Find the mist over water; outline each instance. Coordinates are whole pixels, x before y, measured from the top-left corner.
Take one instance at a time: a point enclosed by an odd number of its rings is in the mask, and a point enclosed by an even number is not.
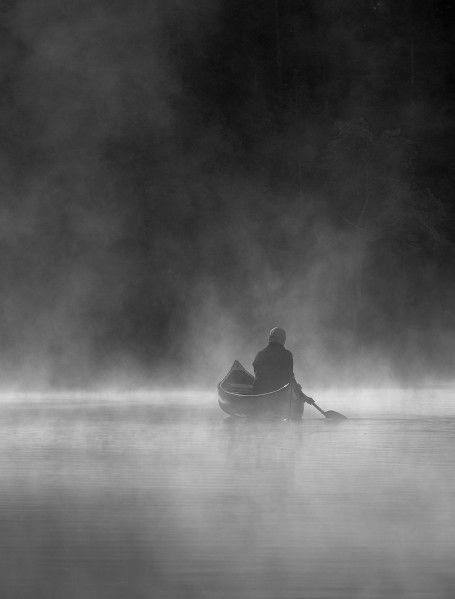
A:
[[[422,416],[417,418],[388,413],[330,424],[306,407],[303,424],[235,421],[221,418],[215,403],[177,400],[164,394],[148,403],[137,399],[90,402],[16,402],[0,406],[0,512],[3,558],[0,570],[1,597],[111,598],[120,597],[268,597],[275,599],[300,597],[341,598],[417,597],[449,599],[454,593],[455,488],[453,482],[455,417]],[[334,396],[324,398],[330,408],[340,408]]]
[[[455,337],[453,104],[450,45],[455,17],[448,2],[328,1],[252,3],[246,0],[73,0],[6,0],[0,4],[0,386],[0,596],[9,599],[100,599],[161,597],[307,599],[452,598],[455,594],[455,488],[453,483],[455,428],[453,385]],[[341,411],[350,419],[333,426],[307,406],[303,423],[226,420],[217,405],[215,386],[236,358],[248,368],[276,324],[286,328],[297,379],[322,408]]]
[[[64,7],[57,1],[10,0],[1,6],[1,132],[0,229],[2,245],[0,347],[2,387],[12,389],[158,386],[170,380],[181,385],[214,385],[236,357],[249,364],[273,325],[285,326],[300,375],[313,384],[394,384],[452,379],[454,363],[453,306],[453,106],[449,92],[451,7],[442,2],[415,3],[367,2],[361,4],[289,1],[257,7],[248,2],[78,1]]]

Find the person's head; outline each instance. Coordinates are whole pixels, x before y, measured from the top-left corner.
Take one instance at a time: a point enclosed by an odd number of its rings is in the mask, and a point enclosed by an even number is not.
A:
[[[269,334],[269,342],[278,343],[282,345],[284,345],[286,340],[286,335],[285,330],[279,327],[275,327],[273,328],[272,328]]]

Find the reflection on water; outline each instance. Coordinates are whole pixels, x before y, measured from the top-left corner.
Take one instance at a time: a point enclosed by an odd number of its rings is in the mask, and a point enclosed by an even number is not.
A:
[[[455,480],[453,474],[455,447],[455,418],[413,418],[351,419],[333,426],[318,417],[301,423],[256,423],[225,420],[216,407],[150,407],[144,402],[136,404],[108,403],[91,406],[79,404],[13,404],[0,406],[0,524],[1,528],[0,597],[5,598],[86,599],[195,597],[295,599],[407,597],[450,598],[455,597]]]

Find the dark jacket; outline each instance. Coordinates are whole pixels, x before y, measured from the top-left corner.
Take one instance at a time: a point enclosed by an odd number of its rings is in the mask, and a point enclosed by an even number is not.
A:
[[[278,389],[290,382],[297,385],[293,371],[293,357],[291,352],[278,343],[271,342],[262,350],[257,355],[253,363],[255,378],[253,392],[258,393],[264,393]]]

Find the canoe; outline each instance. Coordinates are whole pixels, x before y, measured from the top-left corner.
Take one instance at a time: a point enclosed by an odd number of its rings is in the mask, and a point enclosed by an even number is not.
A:
[[[218,385],[218,400],[220,408],[230,416],[245,417],[253,417],[264,416],[282,419],[292,417],[296,407],[294,392],[289,383],[278,389],[267,393],[253,394],[253,385],[255,377],[244,368],[241,363],[236,360],[226,376]]]

